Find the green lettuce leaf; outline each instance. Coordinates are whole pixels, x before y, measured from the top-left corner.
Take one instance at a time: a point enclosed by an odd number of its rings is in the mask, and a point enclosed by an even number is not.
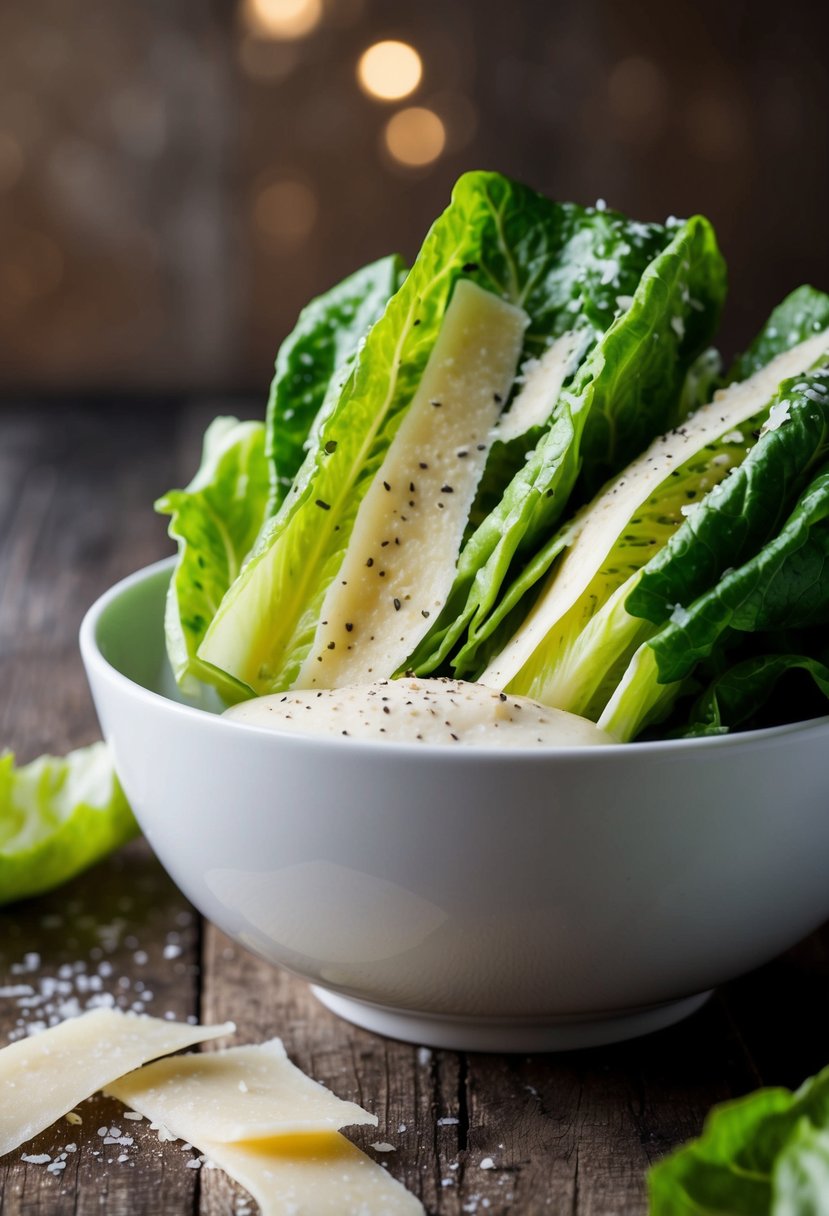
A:
[[[755,724],[758,714],[775,696],[783,680],[801,671],[812,682],[816,691],[826,699],[829,713],[829,667],[822,661],[804,654],[775,653],[752,656],[735,663],[712,679],[693,705],[685,734],[723,733]],[[798,695],[799,706],[793,715],[784,710],[773,715],[778,720],[795,720],[798,716],[803,717],[803,697]],[[802,679],[796,687],[802,689]]]
[[[316,417],[329,395],[336,399],[355,359],[359,343],[379,317],[405,277],[406,271],[400,258],[393,254],[364,267],[309,303],[301,312],[294,329],[279,348],[267,407],[265,453],[269,463],[270,483],[269,515],[274,514],[280,505],[305,457],[308,439]]]
[[[341,393],[320,424],[315,447],[309,453],[278,513],[264,526],[249,562],[226,596],[200,648],[199,656],[261,694],[291,686],[311,646],[325,592],[340,566],[361,500],[377,471],[414,394],[438,334],[455,283],[462,275],[524,309],[531,318],[524,353],[543,353],[550,338],[565,331],[581,305],[584,274],[607,280],[596,299],[615,310],[617,289],[606,265],[562,264],[561,252],[583,223],[584,209],[557,204],[497,174],[477,172],[464,175],[456,185],[449,208],[433,225],[411,271],[362,346]],[[635,238],[641,242],[655,238],[644,225]]]
[[[768,430],[754,446],[738,470],[734,468],[718,488],[687,512],[687,518],[648,564],[626,602],[628,612],[660,625],[669,618],[676,604],[687,605],[715,582],[726,568],[740,565],[774,534],[815,467],[829,456],[829,418],[823,398],[829,383],[825,374],[797,377],[782,384],[768,410],[740,429],[751,443],[753,430],[767,420],[786,420]]]
[[[813,335],[829,328],[829,296],[805,284],[794,291],[774,309],[765,325],[745,353],[736,360],[728,375],[729,382],[744,379],[766,365],[777,355]]]
[[[766,544],[757,555],[739,567],[725,573],[718,583],[683,613],[675,612],[675,619],[648,643],[655,654],[662,683],[685,678],[700,659],[707,657],[726,630],[755,632],[804,627],[824,621],[829,607],[829,467],[825,467],[809,485],[778,535]]]
[[[797,1126],[795,1131],[775,1164],[772,1183],[773,1193],[771,1209],[773,1216],[829,1216],[829,1128],[816,1129],[805,1118]]]
[[[648,1176],[649,1216],[829,1216],[829,1070],[825,1070],[793,1093],[785,1088],[767,1088],[715,1108],[706,1119],[701,1136],[652,1167]]]
[[[72,752],[64,758],[45,756],[17,769],[11,752],[0,756],[0,905],[47,891],[60,885],[136,835],[139,831],[116,777],[106,745],[101,742]]]
[[[649,723],[663,716],[696,666],[737,633],[761,634],[822,624],[829,613],[829,466],[824,465],[808,484],[782,528],[742,565],[724,570],[716,583],[686,607],[677,602],[666,625],[640,646],[599,720],[602,727],[621,739],[632,739]],[[777,429],[769,432],[759,441],[742,467],[732,477],[749,481],[752,471],[764,464],[768,452],[775,459],[791,433],[793,453],[800,447],[804,455],[801,475],[807,474],[814,461],[829,454],[829,371],[808,375],[781,387],[781,398],[787,400],[788,420]],[[727,495],[712,494],[704,505],[711,511]],[[722,528],[728,534],[734,523],[730,514],[723,516]],[[801,446],[802,431],[811,432],[812,443]],[[630,608],[635,603],[637,587],[625,603]],[[787,489],[799,480],[793,476]]]
[[[519,604],[526,613],[533,589],[567,542],[563,535],[550,537],[551,530],[567,504],[581,470],[583,498],[613,470],[620,467],[659,432],[678,420],[678,408],[684,377],[692,359],[711,336],[724,294],[724,268],[710,224],[697,216],[682,226],[666,249],[646,268],[628,309],[611,326],[557,402],[550,425],[493,510],[468,541],[460,557],[455,583],[444,610],[408,665],[420,675],[436,671],[467,632],[468,639],[451,662],[457,676],[472,679],[480,674],[486,657],[513,631]]]
[[[264,451],[265,428],[261,422],[241,422],[231,417],[219,417],[212,422],[205,434],[201,464],[192,482],[183,490],[172,490],[156,501],[155,510],[171,516],[168,533],[178,543],[178,557],[168,593],[165,617],[166,650],[178,685],[189,696],[197,695],[202,684],[214,685],[227,700],[236,701],[242,694],[237,683],[198,658],[197,650],[229,586],[235,580],[265,518],[269,481]]]

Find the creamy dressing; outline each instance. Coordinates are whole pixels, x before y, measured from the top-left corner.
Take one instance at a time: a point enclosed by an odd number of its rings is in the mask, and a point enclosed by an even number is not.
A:
[[[448,679],[421,679],[406,677],[398,680],[326,690],[299,690],[256,698],[230,708],[225,715],[233,720],[281,732],[431,744],[482,745],[489,747],[578,747],[613,743],[613,739],[588,720],[520,696],[506,695],[481,685]]]

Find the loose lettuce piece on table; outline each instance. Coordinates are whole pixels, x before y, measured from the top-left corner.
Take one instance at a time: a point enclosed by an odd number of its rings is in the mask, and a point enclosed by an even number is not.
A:
[[[710,224],[700,216],[685,222],[667,247],[646,269],[625,313],[616,319],[561,395],[546,430],[494,509],[469,539],[461,555],[452,592],[436,624],[407,664],[419,674],[434,672],[469,633],[451,664],[459,677],[476,678],[485,664],[484,659],[515,625],[515,610],[546,572],[563,546],[549,534],[568,502],[580,473],[585,497],[612,471],[622,466],[656,434],[676,422],[684,376],[693,358],[709,339],[718,318],[725,290],[724,266]]]
[[[178,558],[168,593],[165,616],[165,631],[168,657],[178,685],[188,695],[197,695],[202,684],[214,685],[227,700],[236,701],[243,695],[235,681],[198,659],[197,649],[226,591],[238,575],[265,518],[269,481],[264,449],[265,430],[262,422],[241,422],[232,417],[218,417],[205,432],[201,465],[186,489],[172,490],[156,501],[156,510],[171,517],[168,534],[178,543]]]
[[[308,304],[301,312],[294,329],[279,348],[267,407],[265,453],[269,466],[270,484],[269,515],[275,514],[304,459],[315,420],[328,395],[338,395],[354,361],[360,341],[382,314],[389,300],[405,278],[406,270],[399,256],[391,255],[362,268]]]
[[[136,835],[139,831],[115,774],[106,744],[99,743],[72,752],[64,758],[44,756],[22,767],[15,767],[13,754],[0,755],[0,905],[47,891],[65,882]]]
[[[561,265],[561,251],[572,237],[583,209],[557,204],[497,174],[478,172],[464,175],[454,188],[451,205],[431,229],[411,271],[365,340],[337,400],[320,422],[317,438],[278,513],[265,525],[249,563],[227,595],[200,648],[199,656],[261,694],[291,686],[310,648],[324,595],[341,563],[359,506],[387,451],[414,394],[436,340],[456,281],[463,276],[525,310],[531,318],[525,349],[527,355],[543,351],[548,340],[570,324],[569,302],[582,299],[579,278],[585,266]],[[605,288],[608,297],[614,289],[609,275]]]
[[[764,1088],[743,1098],[715,1107],[706,1120],[700,1136],[651,1168],[648,1178],[650,1216],[829,1216],[829,1070],[824,1070],[794,1093],[784,1088]]]

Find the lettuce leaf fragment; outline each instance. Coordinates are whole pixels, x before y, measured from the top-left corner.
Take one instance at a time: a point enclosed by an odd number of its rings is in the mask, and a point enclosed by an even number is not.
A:
[[[63,758],[45,755],[22,767],[16,767],[13,753],[7,752],[0,756],[0,906],[50,890],[73,877],[138,834],[138,828],[117,779],[107,747],[101,742],[73,751]]]
[[[305,457],[318,414],[327,400],[336,400],[357,355],[359,345],[405,277],[406,270],[399,256],[391,255],[362,268],[308,304],[301,312],[294,329],[279,348],[267,407],[265,453],[269,465],[270,493],[267,515],[276,513]]]
[[[829,1216],[829,1068],[804,1083],[795,1093],[785,1088],[766,1088],[714,1108],[706,1120],[700,1137],[679,1149],[649,1170],[649,1216]]]
[[[154,503],[157,511],[171,516],[168,533],[178,543],[178,557],[167,597],[165,623],[167,652],[176,681],[186,695],[197,696],[203,683],[215,686],[227,701],[237,701],[245,693],[233,679],[200,660],[196,651],[225,594],[238,575],[265,518],[269,487],[269,473],[264,450],[265,431],[262,422],[241,422],[233,417],[218,417],[205,432],[201,464],[192,482],[184,489],[170,491]]]

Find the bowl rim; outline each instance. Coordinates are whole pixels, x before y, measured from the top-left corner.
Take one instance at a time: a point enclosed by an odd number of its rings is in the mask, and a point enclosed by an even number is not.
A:
[[[177,701],[143,686],[121,672],[102,654],[97,635],[101,618],[110,606],[134,587],[164,571],[174,569],[177,558],[171,555],[141,568],[123,577],[97,597],[84,614],[79,631],[80,652],[87,671],[103,677],[132,697],[201,723],[208,729],[220,729],[289,742],[299,750],[336,747],[343,753],[367,752],[384,757],[403,755],[441,763],[467,761],[502,764],[517,760],[526,764],[528,760],[564,762],[589,760],[604,763],[623,757],[653,756],[665,759],[676,753],[746,749],[794,735],[829,735],[829,715],[773,727],[716,736],[583,746],[525,746],[492,748],[483,743],[466,744],[456,749],[443,744],[354,738],[342,739],[334,735],[299,734],[230,719],[221,714]]]

